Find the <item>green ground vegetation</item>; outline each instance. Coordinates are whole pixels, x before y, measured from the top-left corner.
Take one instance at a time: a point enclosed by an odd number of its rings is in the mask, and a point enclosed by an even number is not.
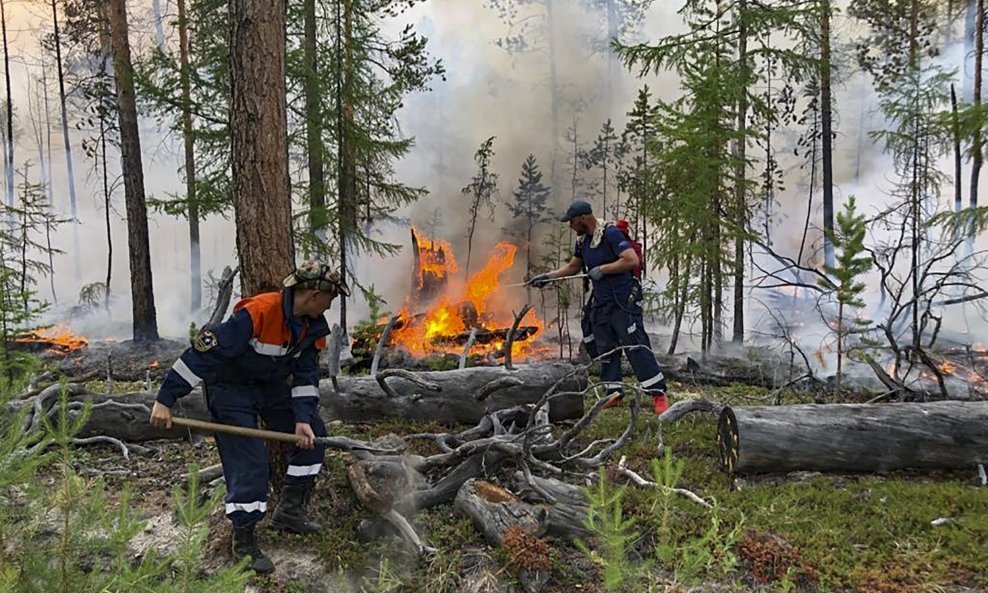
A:
[[[596,535],[577,545],[547,540],[548,582],[542,591],[772,591],[967,592],[988,589],[988,515],[988,492],[973,471],[840,475],[808,473],[732,478],[719,469],[715,418],[697,414],[661,427],[654,415],[644,414],[632,442],[618,453],[627,457],[627,467],[664,488],[638,487],[613,470],[617,457],[602,471],[603,482],[587,489]],[[10,433],[3,454],[11,469],[0,496],[7,527],[3,531],[5,560],[43,562],[11,542],[17,532],[59,548],[58,528],[23,531],[41,516],[26,511],[31,500],[77,522],[94,518],[126,535],[142,524],[141,514],[186,508],[189,528],[185,558],[152,558],[154,566],[128,565],[123,576],[145,570],[173,588],[182,582],[203,552],[212,571],[228,562],[229,529],[214,496],[201,501],[215,506],[206,514],[172,485],[190,462],[205,465],[218,461],[210,440],[195,444],[161,442],[153,458],[135,456],[125,463],[116,450],[102,447],[68,448],[57,443],[66,436],[51,435],[53,454],[28,458],[14,451],[37,442]],[[468,568],[486,561],[494,578],[520,588],[523,574],[516,555],[509,549],[491,550],[471,523],[446,505],[420,513],[414,520],[417,530],[440,552],[432,558],[415,558],[397,540],[357,541],[357,525],[371,514],[352,496],[346,475],[351,456],[330,451],[313,500],[315,515],[329,525],[323,533],[309,536],[263,535],[268,544],[314,555],[352,591],[460,592]],[[392,419],[380,423],[333,426],[332,433],[368,440],[386,435],[444,431],[458,428]],[[766,391],[746,386],[695,388],[673,385],[673,397],[702,397],[736,405],[759,404]],[[628,418],[627,406],[605,411],[581,438],[587,442],[620,434]],[[79,567],[100,558],[112,570],[104,541],[66,547]],[[257,591],[276,593],[311,590],[309,584],[278,577],[251,579]],[[24,459],[38,465],[41,488],[31,488],[11,463]],[[5,590],[20,591],[18,580],[25,578],[4,561]],[[95,583],[85,571],[72,572],[66,564],[65,582]],[[669,490],[673,487],[689,490],[712,505],[709,509]],[[97,480],[85,473],[99,467],[133,470],[108,472]],[[223,584],[238,586],[238,572],[217,576]],[[430,454],[430,443],[424,440],[415,444],[416,453]],[[18,419],[8,416],[1,426],[14,431]],[[66,505],[58,497],[78,497],[78,504]],[[210,525],[206,540],[194,526]],[[87,496],[99,497],[100,503],[84,503]]]

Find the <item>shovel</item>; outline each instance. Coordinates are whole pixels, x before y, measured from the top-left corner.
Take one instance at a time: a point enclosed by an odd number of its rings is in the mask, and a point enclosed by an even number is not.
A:
[[[171,424],[175,425],[251,438],[257,438],[295,444],[302,440],[302,436],[296,434],[223,424],[173,416]],[[365,451],[377,454],[399,454],[400,450],[378,448],[359,441],[344,437],[315,437],[315,443],[329,448],[350,451]]]

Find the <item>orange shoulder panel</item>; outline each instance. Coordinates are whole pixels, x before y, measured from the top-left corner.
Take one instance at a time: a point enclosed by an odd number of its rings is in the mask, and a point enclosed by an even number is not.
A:
[[[270,292],[243,299],[235,305],[234,310],[246,309],[251,318],[253,326],[253,337],[265,344],[281,346],[284,339],[284,334],[286,326],[282,309],[281,292]]]

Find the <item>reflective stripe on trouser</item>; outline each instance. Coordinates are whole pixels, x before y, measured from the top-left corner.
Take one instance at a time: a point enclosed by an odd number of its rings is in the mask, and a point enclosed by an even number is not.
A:
[[[631,313],[618,306],[597,308],[593,312],[593,332],[598,352],[605,353],[619,346],[643,346],[639,348],[628,349],[623,351],[627,357],[642,388],[651,395],[666,391],[666,382],[653,354],[649,338],[643,329],[642,316],[638,313]],[[612,354],[602,362],[600,380],[605,383],[620,382],[622,374],[621,367],[621,350]]]
[[[255,523],[263,517],[266,507],[269,474],[267,450],[263,440],[216,433],[215,438],[223,467],[227,490],[225,499],[227,515],[237,528]],[[206,389],[208,404],[214,421],[235,426],[256,427],[258,417],[263,418],[267,429],[293,433],[295,424],[289,386],[283,383],[243,384],[220,383],[208,385]],[[313,480],[323,462],[325,447],[317,445],[313,450],[306,450],[293,446],[289,454],[289,467],[284,483],[308,482]],[[310,426],[317,437],[327,436],[322,419],[313,419]]]

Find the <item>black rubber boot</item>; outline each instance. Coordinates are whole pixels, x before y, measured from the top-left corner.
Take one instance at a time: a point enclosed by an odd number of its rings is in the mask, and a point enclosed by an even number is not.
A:
[[[259,548],[256,537],[255,530],[255,525],[253,524],[243,527],[234,527],[232,546],[232,553],[235,560],[239,561],[246,557],[250,557],[250,563],[248,567],[258,574],[264,575],[272,573],[275,568],[273,563]]]
[[[323,526],[307,517],[307,504],[312,482],[304,483],[284,484],[281,493],[281,500],[271,520],[272,527],[301,534],[314,533],[322,530]]]

